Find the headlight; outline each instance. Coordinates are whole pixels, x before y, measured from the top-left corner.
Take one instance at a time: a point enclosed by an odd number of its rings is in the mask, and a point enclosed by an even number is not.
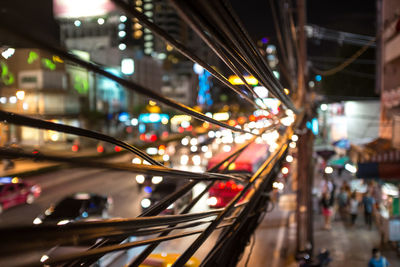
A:
[[[137,175],[136,178],[136,182],[139,184],[143,184],[145,180],[145,177],[142,175]]]
[[[143,200],[142,198],[141,205],[143,208],[147,208],[150,207],[151,203],[151,200],[146,198],[144,198]]]
[[[211,197],[207,199],[207,204],[210,206],[214,206],[218,203],[218,199],[215,197]]]
[[[34,219],[33,224],[38,225],[36,224],[41,224],[42,222],[42,220],[38,217]]]
[[[41,259],[40,257],[40,262],[42,262],[42,263],[46,261],[48,259],[49,259],[48,255],[42,255]]]
[[[174,207],[174,203],[170,204],[167,208],[168,209],[173,209]]]
[[[153,176],[151,181],[152,181],[153,184],[159,184],[161,181],[162,183],[163,177],[161,176]]]
[[[70,222],[70,220],[62,220],[58,222],[57,225],[64,225]]]
[[[132,163],[135,164],[141,164],[142,162],[140,158],[136,157],[133,159],[132,158]]]

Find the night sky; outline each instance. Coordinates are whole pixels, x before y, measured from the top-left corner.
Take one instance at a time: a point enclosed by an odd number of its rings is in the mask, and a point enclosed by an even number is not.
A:
[[[319,25],[330,29],[373,36],[375,32],[376,22],[376,0],[337,0],[333,1],[307,0],[307,23]],[[33,1],[19,0],[2,0],[0,7],[1,17],[11,22],[40,33],[45,38],[58,39],[58,27],[52,16],[52,0],[37,0]],[[273,22],[268,0],[231,0],[232,5],[255,41],[259,40],[263,37],[269,37],[272,43],[277,44]],[[321,83],[334,95],[338,90],[338,95],[356,95],[361,94],[372,95],[374,84],[373,78],[374,72],[374,66],[362,66],[354,64],[346,68],[347,74],[343,73],[329,77]],[[349,57],[361,47],[345,45],[330,41],[322,41],[308,40],[307,45],[309,57],[337,57],[342,58]],[[374,60],[375,56],[373,49],[369,49],[360,59]],[[6,44],[12,39],[0,31],[0,43]],[[340,63],[321,63],[323,68],[328,69]],[[343,81],[344,86],[336,83]],[[364,76],[370,76],[366,80]],[[349,72],[354,73],[349,76]]]

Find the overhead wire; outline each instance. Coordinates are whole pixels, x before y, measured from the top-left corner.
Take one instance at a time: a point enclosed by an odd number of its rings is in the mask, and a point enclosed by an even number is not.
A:
[[[359,57],[369,48],[370,48],[373,43],[375,43],[376,38],[371,39],[368,43],[358,50],[349,58],[344,61],[340,64],[333,68],[326,70],[321,70],[314,67],[313,69],[316,73],[324,76],[328,76],[333,75],[341,71],[351,64],[352,63]]]

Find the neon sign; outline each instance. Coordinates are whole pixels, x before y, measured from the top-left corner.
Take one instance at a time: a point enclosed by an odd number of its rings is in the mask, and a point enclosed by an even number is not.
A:
[[[138,119],[139,119],[140,122],[145,123],[157,123],[161,122],[164,118],[165,121],[165,119],[169,120],[169,116],[168,114],[150,113],[142,113],[144,114],[140,114]]]

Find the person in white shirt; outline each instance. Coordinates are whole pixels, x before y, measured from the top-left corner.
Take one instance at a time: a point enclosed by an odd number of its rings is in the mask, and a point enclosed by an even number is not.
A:
[[[358,214],[359,202],[356,198],[356,194],[357,193],[353,192],[350,199],[349,204],[351,219],[351,225],[354,225]]]

